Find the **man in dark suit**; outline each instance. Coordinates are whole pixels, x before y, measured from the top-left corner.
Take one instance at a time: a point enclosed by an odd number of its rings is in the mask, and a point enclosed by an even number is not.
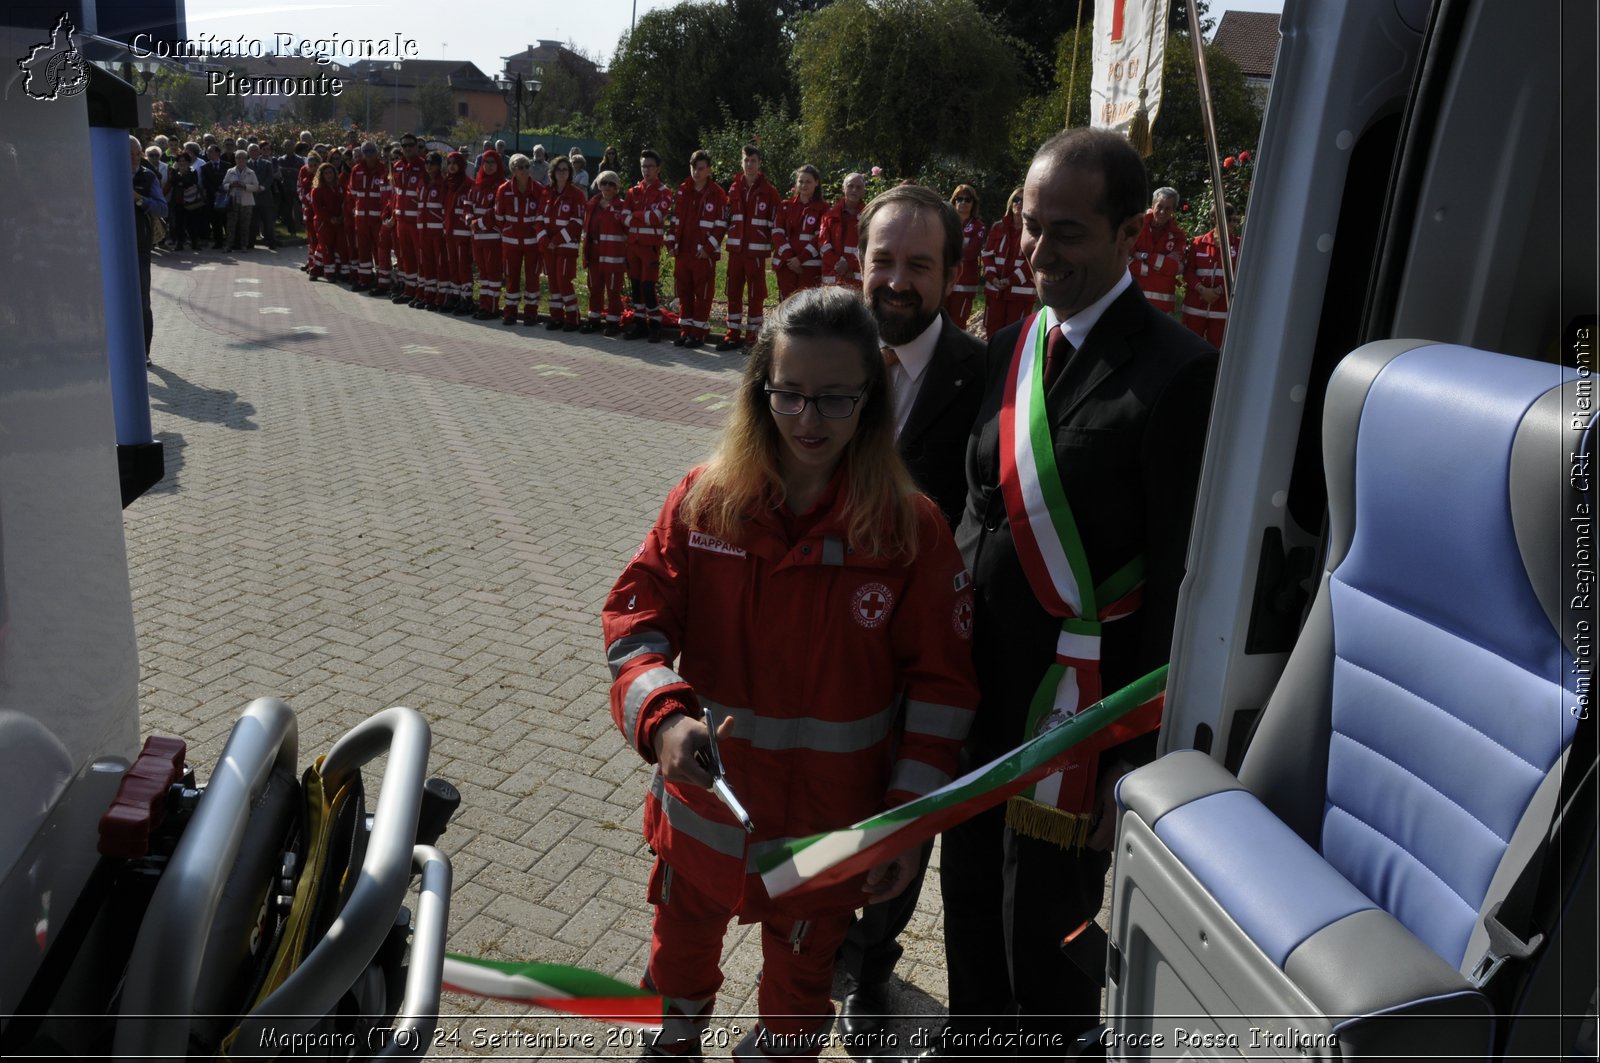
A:
[[[859,221],[864,294],[877,321],[894,400],[898,449],[918,486],[938,504],[953,529],[966,498],[965,449],[981,398],[984,345],[954,324],[942,309],[960,271],[962,226],[953,207],[925,187],[906,185],[887,190],[864,210]],[[856,1048],[869,1050],[887,1011],[886,990],[890,975],[903,950],[896,940],[915,910],[932,844],[921,848],[918,862],[905,870],[915,876],[905,891],[891,900],[868,906],[852,927],[841,950],[840,966],[849,985],[841,1017],[842,1030]]]
[[[1168,661],[1216,368],[1216,351],[1148,304],[1128,273],[1129,254],[1142,228],[1148,181],[1142,161],[1124,138],[1108,131],[1079,129],[1055,136],[1035,154],[1024,185],[1022,250],[1032,266],[1044,308],[990,339],[988,381],[966,459],[970,492],[956,537],[976,587],[974,657],[983,698],[965,753],[975,767],[1026,741],[1030,703],[1048,682],[1066,616],[1043,605],[1038,581],[1058,579],[1035,564],[1030,545],[1065,531],[1058,515],[1046,521],[1001,486],[1001,410],[1027,411],[1020,367],[1030,365],[1043,375],[1043,403],[1030,438],[1049,440],[1048,453],[1014,463],[1058,476],[1081,549],[1061,547],[1080,559],[1100,619],[1117,613],[1105,601],[1128,592],[1123,576],[1143,566],[1142,599],[1129,615],[1099,625],[1099,688],[1109,694]],[[951,1018],[936,1054],[968,1054],[961,1035],[1023,1031],[1026,1053],[1061,1056],[1074,1037],[1099,1021],[1099,985],[1062,956],[1061,941],[1100,910],[1112,837],[1111,786],[1121,774],[1154,755],[1154,732],[1087,758],[1081,770],[1096,781],[1081,791],[1078,813],[1048,810],[1072,827],[1067,845],[1021,835],[1007,825],[1003,806],[944,834],[941,868]],[[1052,684],[1054,704],[1073,699],[1069,684]],[[1017,519],[1029,521],[1033,535],[1012,535]]]

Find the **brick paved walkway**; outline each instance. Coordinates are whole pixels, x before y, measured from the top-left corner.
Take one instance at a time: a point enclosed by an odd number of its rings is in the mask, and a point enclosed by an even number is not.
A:
[[[643,971],[648,941],[647,854],[638,831],[647,771],[610,725],[598,606],[678,476],[708,453],[743,361],[735,356],[441,317],[304,279],[297,252],[166,255],[153,269],[157,333],[150,382],[154,427],[167,446],[167,479],[125,512],[140,651],[143,732],[182,734],[207,773],[237,713],[253,696],[284,696],[298,712],[304,761],[366,715],[395,703],[419,708],[434,725],[433,771],[461,787],[464,807],[443,840],[456,869],[449,947],[482,956],[579,964],[631,981]],[[604,1045],[611,1028],[575,1020],[501,1016],[504,1005],[450,997],[439,1058],[633,1058],[638,1052]],[[908,1016],[898,1033],[937,1026],[946,990],[935,887],[906,935],[896,1003]],[[747,928],[729,934],[718,1030],[749,1028],[760,952]],[[593,1036],[601,1047],[538,1051],[524,1038],[557,1036]]]

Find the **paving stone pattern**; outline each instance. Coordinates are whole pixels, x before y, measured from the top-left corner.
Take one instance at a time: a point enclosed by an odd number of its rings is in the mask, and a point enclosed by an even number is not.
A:
[[[643,972],[648,950],[647,854],[638,831],[647,770],[610,724],[598,606],[679,475],[709,453],[743,364],[739,356],[449,318],[305,280],[296,252],[159,256],[153,274],[157,332],[149,381],[154,428],[167,447],[167,478],[124,513],[140,650],[142,732],[183,735],[205,775],[241,708],[257,695],[283,696],[298,712],[303,763],[368,714],[397,703],[421,710],[433,726],[432,770],[461,788],[464,806],[442,841],[456,868],[448,946],[478,956],[583,965],[632,982]],[[436,1058],[635,1058],[623,1032],[582,1020],[532,1016],[506,1004],[448,996]],[[937,890],[930,886],[909,932],[896,983],[901,1037],[938,1025],[946,996]],[[760,963],[758,936],[737,926],[728,935],[717,1030],[750,1026]],[[597,1047],[557,1045],[591,1036]],[[824,1058],[849,1059],[837,1042]]]

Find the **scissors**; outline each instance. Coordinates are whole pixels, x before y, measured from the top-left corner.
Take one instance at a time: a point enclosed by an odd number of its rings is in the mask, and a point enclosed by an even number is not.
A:
[[[731,812],[747,833],[753,833],[756,828],[745,809],[726,782],[724,768],[717,741],[716,722],[709,707],[702,709],[702,718],[707,728],[708,744],[696,752],[695,757],[697,763],[712,776],[712,790]]]

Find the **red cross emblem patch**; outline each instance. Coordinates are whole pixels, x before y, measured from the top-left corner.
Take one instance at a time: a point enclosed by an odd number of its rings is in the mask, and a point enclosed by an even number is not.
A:
[[[893,603],[893,595],[889,588],[881,583],[873,582],[864,584],[855,593],[852,604],[852,614],[857,623],[866,628],[872,629],[882,626],[889,616]]]
[[[973,621],[973,599],[971,593],[961,595],[954,609],[952,619],[953,627],[958,636],[964,640],[971,640]]]

